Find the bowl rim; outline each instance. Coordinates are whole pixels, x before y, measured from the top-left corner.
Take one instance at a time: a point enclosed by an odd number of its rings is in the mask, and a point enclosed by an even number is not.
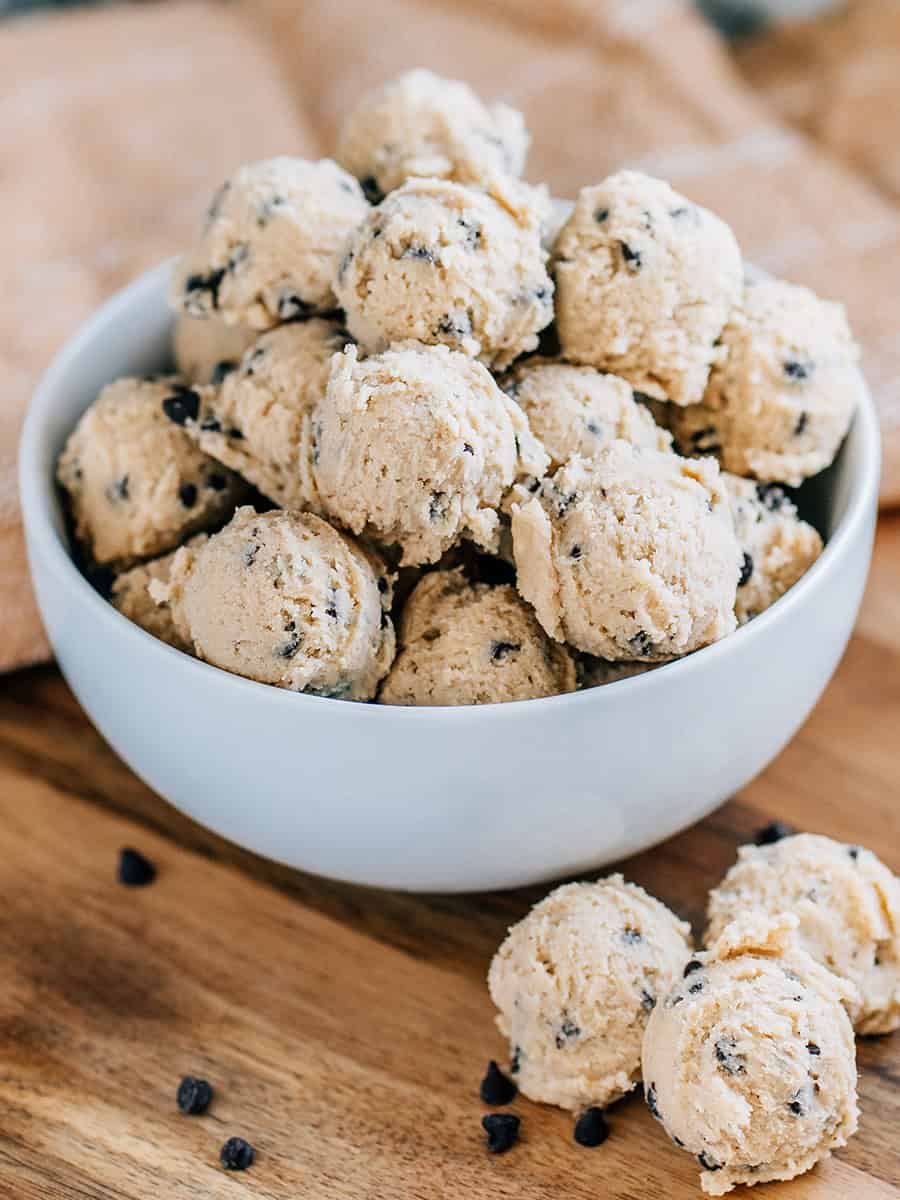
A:
[[[861,440],[860,468],[850,481],[846,509],[818,559],[799,581],[763,613],[720,640],[650,671],[609,684],[545,697],[475,705],[406,706],[340,701],[263,684],[205,663],[162,642],[125,617],[93,588],[77,567],[55,523],[52,510],[55,479],[45,479],[42,468],[46,427],[72,364],[123,313],[137,304],[154,303],[171,271],[174,258],[148,270],[114,294],[88,317],[57,353],[35,387],[23,424],[18,457],[20,500],[28,544],[36,546],[61,585],[70,590],[102,624],[110,621],[121,636],[134,639],[134,651],[169,655],[174,669],[216,675],[217,685],[208,677],[208,685],[245,691],[249,701],[255,694],[258,703],[301,705],[332,703],[336,719],[358,719],[374,721],[453,721],[514,719],[525,706],[536,715],[548,706],[617,704],[625,687],[634,692],[653,686],[655,681],[702,670],[704,664],[742,648],[817,592],[831,573],[838,571],[851,546],[864,530],[869,513],[876,508],[880,473],[880,429],[874,401],[867,384],[850,427]]]

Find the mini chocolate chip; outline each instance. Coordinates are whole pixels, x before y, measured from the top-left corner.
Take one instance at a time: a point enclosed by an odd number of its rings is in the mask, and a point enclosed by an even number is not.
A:
[[[642,989],[641,994],[641,1004],[643,1009],[648,1012],[654,1010],[656,1003],[656,997],[645,989]]]
[[[187,1115],[198,1115],[207,1111],[213,1096],[213,1090],[208,1081],[192,1076],[186,1076],[180,1081],[176,1095],[177,1105],[181,1112]]]
[[[430,263],[435,263],[435,255],[433,251],[424,245],[416,243],[412,243],[403,250],[401,257],[421,260]]]
[[[221,425],[218,419],[214,415],[210,414],[205,416],[201,419],[200,426],[201,431],[208,432],[217,433],[221,432]]]
[[[567,1042],[578,1038],[581,1034],[581,1030],[579,1026],[568,1017],[565,1017],[560,1025],[559,1030],[555,1038],[555,1042],[557,1049],[562,1049]]]
[[[793,432],[794,436],[801,436],[807,428],[808,422],[808,413],[804,411],[800,415],[794,428]]]
[[[108,500],[112,503],[117,503],[125,501],[129,499],[129,477],[126,473],[121,478],[116,480],[109,484],[105,490],[105,494]]]
[[[654,1118],[661,1121],[662,1115],[658,1105],[655,1083],[651,1082],[648,1088],[645,1084],[644,1091],[644,1097],[648,1108]]]
[[[683,977],[686,978],[695,971],[701,970],[703,965],[700,961],[693,959],[688,962],[684,968],[683,973]]]
[[[491,661],[496,663],[505,660],[508,656],[521,650],[521,644],[502,641],[492,641],[490,649],[490,657]]]
[[[486,1114],[482,1119],[482,1127],[487,1135],[487,1148],[489,1152],[498,1154],[508,1151],[518,1140],[521,1121],[519,1117],[508,1113]]]
[[[162,404],[163,411],[168,418],[178,425],[185,425],[188,420],[193,421],[197,419],[200,405],[200,398],[197,392],[184,386],[177,386],[172,394],[163,399]]]
[[[521,1060],[523,1052],[520,1046],[515,1046],[510,1065],[510,1073],[515,1074],[519,1073],[521,1066]]]
[[[374,176],[368,175],[359,180],[360,185],[366,198],[371,204],[376,205],[382,201],[384,196]]]
[[[474,449],[470,443],[466,442],[463,445],[463,453],[470,455],[474,455]]]
[[[260,205],[257,214],[257,224],[260,228],[264,228],[270,221],[274,211],[286,204],[285,197],[278,194],[273,194],[265,199]]]
[[[806,1047],[808,1053],[812,1056],[820,1056],[821,1052],[820,1048],[816,1043],[812,1042],[808,1042]]]
[[[793,1115],[802,1116],[806,1115],[806,1108],[803,1100],[802,1089],[786,1104],[789,1110]]]
[[[732,1037],[724,1037],[715,1042],[715,1055],[720,1068],[729,1075],[746,1074],[745,1057],[738,1053],[736,1040]]]
[[[786,360],[783,364],[783,371],[786,377],[797,382],[808,380],[814,371],[814,364],[810,361]]]
[[[249,248],[245,243],[241,243],[233,250],[229,256],[227,269],[232,272],[249,258]]]
[[[641,252],[634,249],[624,242],[619,243],[626,268],[633,273],[640,271],[642,264],[642,257]]]
[[[157,872],[155,865],[136,850],[127,847],[120,850],[117,878],[119,882],[126,886],[133,887],[146,886],[155,880]]]
[[[794,831],[790,826],[783,822],[776,820],[771,822],[759,829],[755,835],[754,841],[757,846],[773,844],[783,839],[792,835]]]
[[[574,1129],[574,1139],[577,1144],[586,1147],[595,1147],[601,1145],[609,1137],[609,1127],[605,1121],[603,1111],[599,1107],[593,1106],[583,1112],[577,1119]]]
[[[698,994],[703,990],[704,984],[704,979],[699,979],[690,985],[687,990],[689,994]]]
[[[636,389],[632,389],[633,398],[637,403],[648,404],[652,403],[655,399],[655,398],[646,393]]]
[[[595,211],[594,218],[597,223],[604,223],[609,217],[609,208],[600,208]]]
[[[586,427],[589,433],[590,433],[594,436],[601,436],[603,432],[602,428],[593,420],[588,420],[586,423]]]
[[[569,557],[576,561],[582,559],[583,551],[581,545],[576,544],[571,547],[569,553]]]
[[[685,1148],[685,1144],[680,1138],[673,1134],[670,1134],[671,1139],[678,1147],[683,1149]]]
[[[622,934],[622,941],[627,944],[634,945],[642,942],[643,938],[641,933],[638,929],[631,927],[626,927]]]
[[[228,428],[225,432],[226,437],[236,440],[244,440],[244,435],[241,429],[235,426]]]
[[[257,557],[260,547],[259,543],[250,541],[246,544],[242,553],[242,561],[244,566],[249,567],[253,565]]]
[[[255,1150],[246,1140],[240,1137],[231,1137],[225,1142],[220,1151],[220,1162],[225,1169],[231,1171],[242,1171],[247,1169],[253,1164],[255,1157]]]
[[[722,1164],[718,1163],[714,1158],[704,1151],[698,1157],[698,1161],[703,1168],[708,1171],[717,1171],[722,1169]]]
[[[858,859],[860,848],[857,846],[848,847],[848,854],[850,858],[854,861]]]
[[[307,316],[314,311],[314,306],[302,299],[296,292],[289,291],[282,294],[278,300],[277,310],[279,318],[283,321],[288,321]]]
[[[775,512],[780,510],[787,503],[787,498],[782,488],[774,483],[757,483],[756,490],[758,499],[768,511]]]
[[[448,510],[448,503],[446,493],[441,492],[437,492],[432,494],[429,506],[429,519],[432,521],[442,520],[446,515]]]
[[[207,486],[211,489],[218,492],[224,491],[227,486],[227,479],[225,475],[218,472],[213,472],[207,479]]]
[[[333,619],[337,619],[338,615],[338,610],[334,604],[329,604],[325,610],[327,616]]]
[[[458,315],[454,318],[447,314],[440,320],[435,328],[435,335],[442,334],[458,339],[468,336],[472,331],[471,320],[467,314]]]
[[[744,552],[739,580],[737,585],[739,588],[745,586],[749,581],[753,573],[754,567],[753,557],[749,553]]]
[[[628,643],[634,650],[636,654],[644,655],[648,655],[653,652],[654,646],[650,636],[644,631],[640,631],[629,639]]]
[[[220,385],[227,376],[235,370],[238,364],[232,360],[220,360],[214,367],[210,376],[210,382],[216,386]]]
[[[511,1103],[517,1093],[517,1087],[508,1077],[501,1072],[496,1061],[491,1060],[480,1084],[480,1096],[483,1103],[493,1106],[504,1106]]]
[[[687,206],[680,206],[673,209],[669,210],[669,214],[673,219],[677,219],[686,215],[687,215],[690,210]]]
[[[467,220],[463,218],[458,218],[458,225],[465,230],[465,238],[466,248],[470,250],[475,250],[479,248],[481,240],[481,227],[478,223]]]
[[[205,312],[207,307],[203,297],[209,295],[209,307],[216,309],[218,305],[218,294],[221,283],[226,273],[225,268],[217,268],[204,275],[200,273],[195,273],[188,276],[184,284],[185,305],[189,312]]]
[[[198,497],[198,490],[195,484],[189,482],[181,485],[179,489],[179,497],[182,504],[185,508],[190,508],[194,506]]]
[[[294,634],[284,643],[275,649],[274,654],[276,658],[288,660],[293,658],[296,654],[300,646],[302,639],[299,634]]]
[[[541,304],[545,303],[550,299],[551,293],[549,287],[542,285],[536,288],[533,294],[535,299]]]

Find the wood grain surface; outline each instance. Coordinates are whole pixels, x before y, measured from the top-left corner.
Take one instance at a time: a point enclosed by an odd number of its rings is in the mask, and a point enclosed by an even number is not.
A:
[[[575,1146],[568,1115],[518,1099],[512,1109],[522,1117],[523,1142],[505,1156],[484,1152],[478,1083],[488,1057],[504,1055],[483,981],[491,953],[507,928],[546,888],[468,897],[413,897],[326,882],[269,864],[216,838],[173,811],[140,783],[100,740],[53,667],[6,678],[0,695],[0,1196],[23,1200],[225,1200],[232,1197],[415,1200],[436,1197],[613,1197],[622,1200],[699,1197],[696,1164],[670,1144],[636,1096],[612,1108],[610,1140],[592,1151]],[[872,846],[897,871],[900,863],[900,517],[881,524],[871,585],[857,632],[837,675],[808,724],[765,774],[708,820],[622,868],[701,928],[705,896],[755,828],[771,818]],[[900,1198],[900,1035],[858,1042],[862,1117],[859,1134],[836,1157],[799,1181],[759,1188],[753,1198]],[[124,889],[114,881],[118,850],[136,846],[159,866],[157,882],[145,889]],[[208,1115],[180,1116],[173,1100],[178,1080],[186,1072],[208,1077],[217,1091]],[[231,1135],[245,1136],[258,1149],[255,1166],[244,1174],[226,1174],[217,1163],[220,1145]]]

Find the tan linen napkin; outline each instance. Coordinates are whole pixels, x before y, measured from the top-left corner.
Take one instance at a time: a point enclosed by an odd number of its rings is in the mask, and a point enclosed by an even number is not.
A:
[[[448,6],[441,0],[345,0],[338,6],[330,0],[246,0],[248,10],[268,33],[289,82],[331,146],[341,114],[364,90],[414,64],[466,79],[486,95],[505,99],[523,109],[534,137],[527,175],[547,180],[555,193],[570,197],[582,185],[626,164],[662,174],[691,196],[720,212],[733,224],[747,256],[766,269],[845,302],[865,352],[865,368],[881,409],[886,446],[883,499],[900,503],[900,343],[896,297],[900,265],[900,212],[876,187],[777,119],[741,80],[724,45],[686,0],[467,0]]]
[[[237,10],[208,3],[173,4],[84,11],[57,17],[8,22],[0,27],[0,226],[3,232],[3,285],[0,312],[0,566],[0,670],[46,658],[49,651],[32,601],[19,520],[14,457],[21,420],[36,378],[57,349],[105,297],[141,271],[177,251],[197,226],[213,188],[242,161],[281,152],[316,154],[315,133],[298,116],[266,49]]]

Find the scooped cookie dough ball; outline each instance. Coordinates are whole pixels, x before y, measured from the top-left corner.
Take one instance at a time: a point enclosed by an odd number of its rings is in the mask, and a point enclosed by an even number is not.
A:
[[[575,666],[568,651],[545,636],[529,608],[511,585],[471,584],[460,569],[427,573],[415,588],[404,608],[399,630],[399,652],[380,692],[381,703],[407,705],[448,705],[497,703],[552,695],[575,690]]]
[[[241,167],[220,189],[213,201],[202,237],[177,265],[170,294],[173,307],[199,319],[217,314],[227,323],[262,330],[288,320],[336,308],[331,282],[348,233],[363,219],[369,207],[355,178],[327,159],[314,162],[292,157],[280,157]]]
[[[361,181],[364,191],[374,203],[401,185],[409,177],[429,177],[449,179],[464,183],[477,183],[500,173],[522,175],[529,141],[521,113],[501,103],[486,106],[466,83],[441,78],[426,69],[415,69],[365,96],[345,119],[338,137],[336,159]]]
[[[181,637],[175,627],[168,602],[156,603],[150,592],[150,585],[153,581],[166,586],[169,582],[171,569],[177,550],[138,565],[117,575],[112,586],[110,601],[120,613],[155,637],[179,650],[191,652],[191,645]],[[186,544],[190,549],[195,551],[207,541],[206,535],[198,534]]]
[[[853,1032],[842,1003],[848,988],[797,946],[792,934],[796,918],[787,915],[771,920],[751,915],[726,928],[706,953],[697,954],[685,967],[683,982],[651,1013],[644,1038],[642,1059],[645,1098],[651,1111],[678,1145],[699,1158],[703,1191],[720,1196],[741,1183],[749,1185],[798,1176],[845,1143],[857,1127],[856,1072]]]
[[[238,325],[229,325],[217,317],[198,319],[180,314],[176,317],[173,334],[173,353],[178,373],[192,384],[218,384],[228,371],[237,366],[247,347],[253,343],[258,335],[257,331]]]
[[[723,472],[722,479],[729,497],[736,535],[743,555],[735,608],[738,624],[744,624],[767,609],[802,577],[822,552],[823,542],[817,530],[799,518],[796,507],[782,489],[772,484],[762,484]]]
[[[676,455],[614,441],[590,461],[575,457],[542,484],[540,492],[523,505],[512,508],[512,531],[519,592],[534,606],[541,625],[553,637],[589,654],[612,661],[656,661],[682,655],[723,637],[735,629],[734,603],[742,556],[734,532],[727,496],[714,461],[683,459]]]
[[[780,281],[762,279],[746,286],[741,303],[722,333],[724,359],[713,368],[703,403],[672,414],[672,430],[683,453],[716,454],[724,467],[737,474],[796,485],[828,466],[833,460],[866,388],[858,363],[859,354],[841,305],[821,300],[809,290]]]
[[[841,844],[823,836],[800,834],[763,846],[745,845],[738,850],[738,860],[709,898],[707,941],[716,939],[728,923],[741,913],[751,911],[767,914],[790,912],[798,917],[800,942],[813,958],[854,985],[858,993],[850,1007],[850,1016],[859,1033],[887,1033],[900,1027],[900,881],[873,853],[861,847]]]
[[[400,545],[404,566],[434,562],[462,535],[493,551],[499,541],[498,507],[504,494],[519,477],[542,474],[548,458],[531,434],[523,411],[501,391],[487,370],[473,359],[444,347],[401,344],[382,354],[359,360],[354,345],[333,359],[326,396],[317,409],[313,469],[322,504],[333,517],[357,534],[365,532],[383,543]]]
[[[206,389],[197,419],[186,426],[203,451],[239,473],[274,503],[286,508],[320,508],[311,465],[313,412],[326,390],[331,357],[348,343],[348,335],[333,321],[318,318],[290,323],[263,334],[249,347],[237,368],[225,374],[219,388]]]
[[[151,595],[160,602],[169,603],[177,634],[209,663],[245,677],[287,689],[352,700],[372,699],[394,656],[394,631],[387,613],[391,600],[390,580],[377,558],[313,514],[276,510],[259,515],[249,506],[240,508],[229,525],[198,549],[181,548],[171,568],[169,585],[151,584]]]
[[[539,331],[553,319],[553,285],[546,271],[546,254],[539,241],[545,202],[541,193],[508,177],[494,181],[487,191],[435,179],[412,179],[391,194],[362,221],[349,242],[336,276],[335,291],[346,313],[349,330],[369,354],[381,351],[394,342],[411,338],[424,343],[442,343],[479,359],[498,370],[520,354],[537,348]]]
[[[196,447],[189,436],[166,414],[195,412],[200,408],[200,395],[176,377],[156,379],[124,378],[107,386],[78,422],[59,460],[56,477],[69,496],[76,537],[87,555],[98,563],[125,564],[164,553],[193,532],[209,528],[228,517],[245,489],[240,480]]]
[[[490,994],[499,1011],[497,1026],[510,1041],[513,1073],[521,1092],[532,1100],[554,1104],[573,1111],[595,1105],[604,1106],[631,1090],[639,1079],[642,1036],[651,1011],[674,986],[690,954],[690,927],[644,890],[614,874],[598,882],[564,885],[551,893],[511,930],[492,961],[488,978]]]
[[[589,460],[613,440],[621,439],[636,445],[663,451],[671,449],[671,436],[657,425],[646,406],[636,401],[630,384],[618,377],[602,373],[591,367],[575,366],[552,360],[528,359],[501,379],[501,386],[525,411],[532,431],[550,455],[550,470],[555,471],[575,454]]]
[[[648,395],[682,406],[701,401],[711,368],[720,353],[716,343],[742,291],[741,254],[730,228],[712,213],[686,200],[662,181],[636,172],[624,171],[580,192],[573,213],[556,240],[553,257],[557,291],[557,325],[563,357],[617,374]]]

